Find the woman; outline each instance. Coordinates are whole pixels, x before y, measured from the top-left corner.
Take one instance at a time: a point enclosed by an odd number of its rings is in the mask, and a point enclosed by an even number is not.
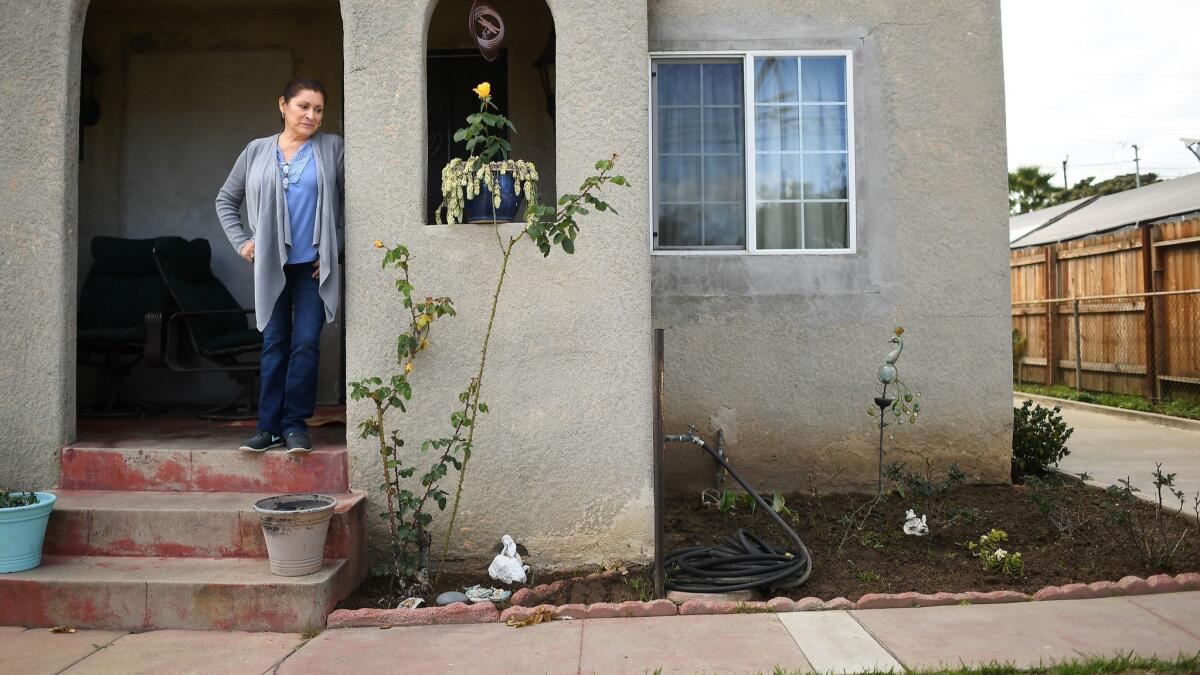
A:
[[[308,453],[312,448],[305,420],[314,413],[318,373],[319,343],[322,320],[333,321],[339,297],[338,243],[337,230],[343,225],[344,145],[342,137],[320,132],[326,97],[324,86],[314,80],[300,76],[287,84],[277,103],[284,124],[281,133],[251,141],[242,152],[216,198],[216,212],[227,237],[238,254],[254,266],[256,324],[264,339],[260,364],[261,386],[257,432],[239,448],[244,451],[260,452],[285,445],[288,453]],[[245,203],[247,219],[244,229],[238,210]]]

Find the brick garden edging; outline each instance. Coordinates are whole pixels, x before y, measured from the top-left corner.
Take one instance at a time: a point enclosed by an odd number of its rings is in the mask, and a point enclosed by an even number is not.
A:
[[[679,605],[665,599],[608,603],[524,606],[512,606],[500,613],[491,603],[461,604],[412,610],[404,609],[387,610],[379,609],[336,610],[328,617],[328,628],[363,627],[390,627],[439,624],[485,623],[526,618],[540,609],[548,609],[553,619],[570,619],[777,612],[853,609],[874,609],[966,604],[983,604],[1059,600],[1073,600],[1200,590],[1200,572],[1175,575],[1156,575],[1145,579],[1129,575],[1116,582],[1108,581],[1048,586],[1032,594],[1005,591],[922,594],[913,592],[893,594],[865,594],[856,603],[841,597],[826,601],[813,597],[796,600],[780,597],[765,601],[746,602],[689,600]],[[559,590],[566,581],[518,590],[511,600],[517,601]]]

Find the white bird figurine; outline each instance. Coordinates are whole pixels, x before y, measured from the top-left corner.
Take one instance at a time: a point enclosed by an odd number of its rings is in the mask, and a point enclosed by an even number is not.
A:
[[[489,576],[494,580],[507,584],[526,582],[529,566],[523,564],[519,551],[519,545],[515,543],[511,536],[506,534],[502,538],[500,546],[501,551],[493,560],[488,569]]]
[[[924,536],[928,534],[928,529],[926,515],[917,517],[914,510],[910,509],[906,513],[906,521],[903,527],[904,534],[915,536]]]

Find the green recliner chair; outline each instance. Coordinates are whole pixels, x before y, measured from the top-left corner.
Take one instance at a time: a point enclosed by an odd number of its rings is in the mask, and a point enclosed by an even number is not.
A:
[[[225,286],[211,271],[211,247],[206,239],[171,239],[161,240],[154,246],[153,254],[159,273],[178,309],[166,321],[163,361],[173,370],[181,372],[225,372],[238,384],[238,392],[232,399],[202,413],[200,417],[206,419],[254,419],[257,415],[259,376],[259,359],[262,348],[262,335],[249,325],[246,317],[255,310],[242,308]]]
[[[124,380],[143,359],[146,352],[162,347],[148,344],[148,328],[170,311],[173,304],[170,294],[157,269],[152,251],[159,239],[128,239],[96,235],[89,244],[94,262],[86,277],[79,296],[77,324],[77,352],[79,365],[100,367],[104,381],[104,392],[98,400],[80,409],[79,417],[90,418],[143,416],[163,412],[165,408],[143,402],[124,388]]]

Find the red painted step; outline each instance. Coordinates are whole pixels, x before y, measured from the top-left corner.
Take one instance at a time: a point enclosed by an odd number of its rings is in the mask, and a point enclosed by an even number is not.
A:
[[[354,587],[346,560],[328,560],[319,572],[302,577],[281,577],[272,575],[267,560],[246,558],[211,559],[201,558],[81,557],[44,555],[42,566],[29,571],[0,575],[0,625],[39,627],[61,625],[77,627],[127,630],[196,629],[296,632],[325,627],[327,613]]]
[[[250,557],[260,558],[268,556],[258,516],[252,509],[253,502],[271,495],[267,493],[187,493],[54,490],[58,498],[52,511],[44,547],[46,554],[88,556]],[[351,559],[356,565],[365,559],[365,496],[361,494],[333,495],[339,500],[331,519],[324,556],[330,559]]]
[[[102,490],[192,492],[242,492],[263,493],[316,492],[326,494],[344,494],[349,492],[347,452],[344,447],[333,449],[318,449],[303,455],[289,455],[281,451],[269,451],[261,454],[240,452],[235,449],[194,449],[148,446],[135,449],[126,447],[93,447],[77,444],[62,449],[59,484],[66,490]]]

